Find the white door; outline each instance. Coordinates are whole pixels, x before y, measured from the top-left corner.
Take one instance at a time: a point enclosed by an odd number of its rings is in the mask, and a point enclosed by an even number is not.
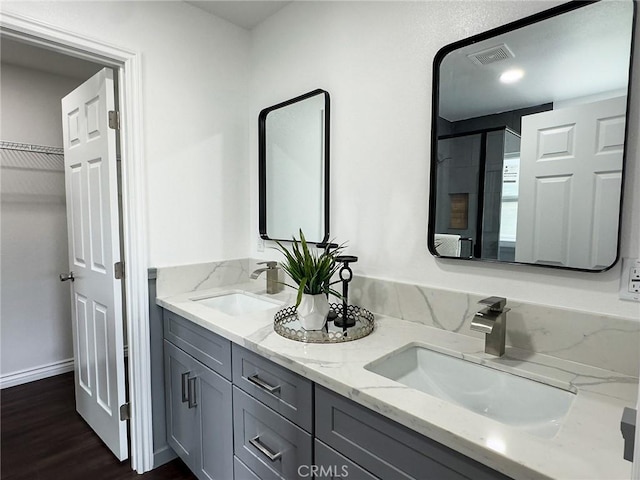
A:
[[[69,249],[69,269],[75,279],[71,282],[75,376],[76,410],[120,460],[128,458],[126,421],[120,421],[119,408],[125,402],[125,383],[122,298],[121,281],[115,279],[114,264],[120,261],[116,149],[116,131],[108,126],[109,111],[115,110],[113,70],[105,68],[75,90],[62,99],[65,174]]]
[[[526,116],[522,118],[522,130],[515,261],[591,269],[602,269],[610,266],[616,258],[625,121],[626,97],[610,99]]]

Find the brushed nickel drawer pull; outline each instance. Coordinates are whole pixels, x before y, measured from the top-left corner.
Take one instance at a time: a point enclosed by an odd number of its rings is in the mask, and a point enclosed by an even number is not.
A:
[[[258,435],[248,442],[257,449],[270,460],[274,462],[282,456],[282,452],[274,453],[268,448],[260,442],[260,436]]]
[[[190,372],[184,372],[181,376],[181,384],[182,403],[186,403],[189,399],[188,394],[188,378],[190,374]]]
[[[274,386],[267,383],[263,380],[259,378],[258,374],[255,374],[247,377],[250,382],[267,391],[272,394],[278,392],[282,386],[278,385]]]

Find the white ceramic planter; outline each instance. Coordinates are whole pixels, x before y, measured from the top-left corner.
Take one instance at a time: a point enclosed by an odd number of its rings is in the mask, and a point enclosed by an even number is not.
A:
[[[313,295],[309,294],[303,294],[300,305],[297,308],[297,313],[302,327],[306,330],[320,330],[324,327],[330,308],[326,295],[322,294]]]

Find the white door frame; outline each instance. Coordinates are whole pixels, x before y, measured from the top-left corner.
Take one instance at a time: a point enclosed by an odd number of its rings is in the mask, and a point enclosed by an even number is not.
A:
[[[129,364],[128,368],[129,378],[128,386],[130,409],[131,465],[139,474],[153,469],[153,451],[150,362],[150,343],[147,276],[146,186],[142,136],[142,104],[139,53],[117,47],[23,16],[0,12],[0,26],[3,35],[26,43],[112,67],[118,73],[121,130],[123,242],[126,277],[125,288]]]

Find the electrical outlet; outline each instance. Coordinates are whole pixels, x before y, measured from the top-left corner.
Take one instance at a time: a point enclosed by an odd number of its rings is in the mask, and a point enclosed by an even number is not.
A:
[[[640,259],[635,259],[623,258],[621,279],[619,295],[621,299],[629,300],[633,301],[640,302]]]
[[[257,243],[257,251],[260,252],[264,252],[265,246],[265,242],[263,238],[259,237]]]
[[[632,266],[630,270],[628,290],[633,293],[640,293],[640,262],[636,261],[636,266]]]

